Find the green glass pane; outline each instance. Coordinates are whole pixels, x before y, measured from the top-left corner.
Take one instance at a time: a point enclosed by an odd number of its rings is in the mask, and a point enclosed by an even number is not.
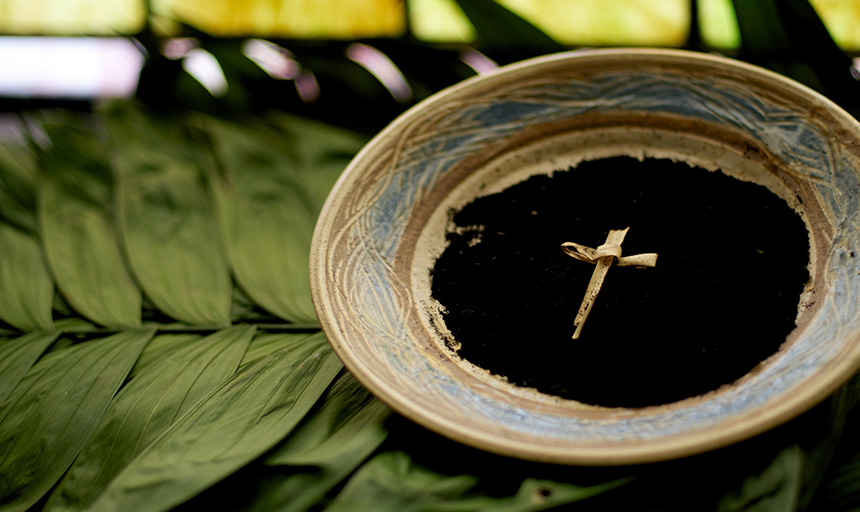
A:
[[[454,0],[411,0],[409,6],[409,13],[412,32],[419,39],[430,42],[472,42],[475,38],[475,30],[463,12]]]
[[[740,36],[734,9],[731,0],[698,0],[700,29],[704,43],[711,48],[734,49],[740,47]]]

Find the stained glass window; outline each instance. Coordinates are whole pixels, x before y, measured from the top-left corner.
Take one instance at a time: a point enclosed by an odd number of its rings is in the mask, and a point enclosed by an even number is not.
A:
[[[454,0],[148,0],[0,0],[0,33],[40,35],[92,35],[133,34],[143,29],[148,21],[167,36],[181,31],[181,23],[217,36],[249,36],[301,38],[355,39],[377,37],[399,37],[407,32],[407,24],[419,39],[437,42],[469,42],[475,39],[474,29]],[[496,0],[563,43],[572,46],[678,46],[686,40],[690,17],[689,0]],[[810,0],[840,47],[850,51],[860,51],[860,2],[853,0]],[[736,48],[740,41],[731,0],[698,0],[700,26],[705,44],[715,48]]]

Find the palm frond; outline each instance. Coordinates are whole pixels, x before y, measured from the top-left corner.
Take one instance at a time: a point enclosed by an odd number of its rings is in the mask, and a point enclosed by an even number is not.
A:
[[[98,341],[81,343],[50,353],[29,370],[0,409],[0,502],[3,510],[24,510],[35,504],[58,480],[71,464],[94,429],[154,331],[150,329],[125,331]]]
[[[57,285],[66,301],[86,318],[98,324],[113,327],[139,327],[141,323],[141,293],[127,270],[113,226],[112,197],[112,176],[103,149],[92,129],[84,128],[93,119],[51,112],[49,116],[42,115],[41,126],[51,143],[40,155],[40,177],[38,191],[38,217],[46,255]]]
[[[277,443],[299,422],[322,394],[340,368],[340,363],[327,346],[325,338],[318,334],[313,339],[284,333],[280,350],[240,371],[179,419],[125,467],[91,506],[90,510],[135,510],[142,511],[165,510],[182,503],[254,460]]]

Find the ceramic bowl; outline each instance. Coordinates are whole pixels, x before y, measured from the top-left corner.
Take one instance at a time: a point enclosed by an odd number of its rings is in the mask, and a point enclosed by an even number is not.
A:
[[[408,111],[375,137],[353,160],[333,190],[321,214],[312,245],[311,276],[313,295],[322,327],[343,363],[365,386],[400,413],[429,428],[458,441],[504,455],[555,463],[609,465],[647,462],[689,455],[745,439],[790,419],[827,397],[860,368],[860,124],[831,102],[807,88],[774,73],[718,56],[663,50],[607,50],[558,54],[508,66],[444,90]],[[445,325],[430,291],[430,270],[444,247],[449,210],[533,176],[574,165],[581,160],[620,155],[670,158],[765,185],[800,213],[810,231],[810,281],[798,304],[797,326],[778,352],[741,379],[712,392],[666,405],[638,408],[600,408],[518,387],[462,360],[445,345]]]

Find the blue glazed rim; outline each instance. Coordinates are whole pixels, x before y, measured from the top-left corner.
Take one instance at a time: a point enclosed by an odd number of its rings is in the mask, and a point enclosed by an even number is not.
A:
[[[780,75],[725,58],[682,51],[636,49],[571,52],[522,62],[466,81],[429,98],[397,119],[361,151],[338,181],[323,210],[312,242],[311,285],[318,316],[331,344],[348,369],[375,394],[405,416],[458,441],[509,456],[557,463],[609,465],[655,461],[693,454],[751,437],[800,414],[833,392],[860,368],[860,277],[860,249],[860,124],[826,98]],[[727,145],[744,145],[765,158],[803,205],[813,238],[814,283],[810,305],[800,316],[798,328],[780,352],[746,378],[715,393],[659,407],[636,409],[593,408],[565,400],[530,400],[491,385],[466,373],[429,339],[439,336],[420,321],[408,270],[427,214],[476,162],[554,130],[611,123],[672,124],[680,129],[700,129],[705,137],[725,139]]]

